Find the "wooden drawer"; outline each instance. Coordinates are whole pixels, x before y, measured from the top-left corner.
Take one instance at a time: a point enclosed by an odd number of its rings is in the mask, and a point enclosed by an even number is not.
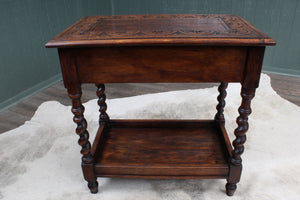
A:
[[[246,61],[247,47],[221,47],[207,46],[209,47],[194,46],[184,47],[180,46],[176,47],[144,46],[142,47],[109,47],[87,48],[77,48],[74,53],[75,54],[78,78],[81,83],[123,83],[137,82],[141,83],[150,82],[198,82],[202,81],[211,82],[220,82],[225,80],[229,82],[241,82],[244,76],[244,69]]]

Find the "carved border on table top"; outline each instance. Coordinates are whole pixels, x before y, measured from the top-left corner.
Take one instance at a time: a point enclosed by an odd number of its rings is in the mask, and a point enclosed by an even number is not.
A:
[[[104,16],[86,17],[80,20],[70,27],[65,31],[56,37],[54,40],[64,41],[81,40],[95,40],[118,39],[132,39],[136,38],[139,39],[176,38],[234,38],[249,39],[254,38],[263,39],[268,37],[255,29],[238,16],[234,15],[178,15],[128,15]],[[197,18],[206,19],[213,18],[223,20],[221,21],[225,23],[220,23],[226,31],[220,32],[213,30],[206,31],[196,30],[175,30],[167,31],[165,30],[161,31],[157,30],[149,31],[134,31],[130,30],[118,32],[114,31],[103,31],[96,34],[92,31],[94,27],[105,20],[115,20],[142,19],[140,18],[149,19],[188,19]]]

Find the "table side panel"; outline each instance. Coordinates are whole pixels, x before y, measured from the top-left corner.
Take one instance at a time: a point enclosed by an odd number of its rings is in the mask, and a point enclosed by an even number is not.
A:
[[[125,178],[144,179],[223,179],[228,177],[228,173],[227,172],[225,176],[224,173],[220,173],[211,175],[204,175],[202,174],[197,176],[195,175],[177,175],[179,176],[172,175],[168,176],[168,175],[130,175],[109,174],[98,174],[96,170],[98,169],[95,169],[96,176],[99,177],[119,178]],[[225,170],[228,171],[228,169]]]
[[[208,166],[210,165],[204,166],[190,166],[192,167],[184,166],[177,167],[175,166],[141,166],[111,165],[105,165],[107,166],[96,165],[95,170],[96,176],[101,177],[111,177],[111,175],[117,175],[118,177],[143,176],[147,179],[147,176],[164,176],[164,178],[174,178],[182,176],[184,177],[186,176],[190,177],[198,178],[202,176],[206,178],[227,178],[228,174],[229,166]]]
[[[110,47],[88,48],[80,48],[76,49],[76,60],[78,71],[79,79],[81,83],[128,83],[164,82],[198,82],[202,81],[211,82],[219,82],[225,80],[229,82],[241,82],[244,76],[245,66],[247,51],[247,47],[214,47],[210,46],[206,47],[191,47],[153,47],[149,46],[147,47]]]

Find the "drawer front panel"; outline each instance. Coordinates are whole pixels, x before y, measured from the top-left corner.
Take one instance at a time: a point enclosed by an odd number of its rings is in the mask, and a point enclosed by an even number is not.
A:
[[[79,81],[82,83],[120,83],[125,82],[129,83],[174,82],[199,82],[203,81],[210,82],[219,82],[223,81],[232,82],[241,82],[244,76],[245,66],[247,51],[246,47],[199,47],[194,46],[188,47],[150,47],[112,47],[90,48],[79,48],[75,50],[76,60],[76,64],[78,72]]]

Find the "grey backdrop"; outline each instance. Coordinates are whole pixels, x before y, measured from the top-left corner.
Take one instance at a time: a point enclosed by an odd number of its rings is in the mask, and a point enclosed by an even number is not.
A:
[[[44,44],[67,27],[82,17],[89,15],[137,14],[195,13],[202,14],[208,13],[219,14],[236,14],[241,16],[277,41],[277,46],[267,48],[265,57],[263,70],[300,76],[300,42],[299,38],[300,24],[300,5],[299,0],[184,0],[74,0],[0,0],[0,81],[0,110],[21,100],[28,96],[37,92],[61,79],[60,71],[57,53],[55,49],[45,49]]]

